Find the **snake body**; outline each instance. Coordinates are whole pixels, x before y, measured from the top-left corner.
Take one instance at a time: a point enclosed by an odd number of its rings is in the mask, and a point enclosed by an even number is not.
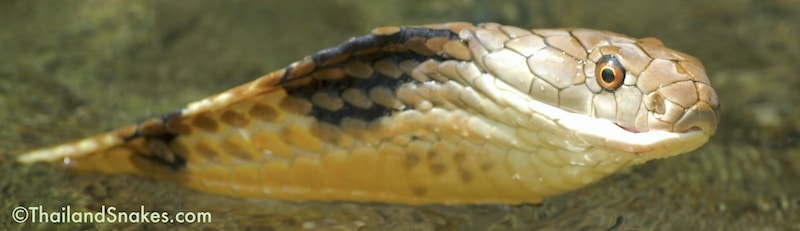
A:
[[[719,119],[717,97],[698,59],[664,47],[656,38],[636,39],[609,32],[584,29],[525,29],[497,24],[448,23],[432,25],[376,28],[370,34],[354,38],[338,46],[327,49],[243,85],[193,103],[173,113],[79,141],[25,153],[18,158],[20,162],[59,161],[74,169],[115,173],[131,173],[174,182],[201,191],[240,197],[262,197],[297,201],[316,200],[372,201],[410,204],[531,203],[590,184],[624,167],[691,151],[704,144],[715,131]]]

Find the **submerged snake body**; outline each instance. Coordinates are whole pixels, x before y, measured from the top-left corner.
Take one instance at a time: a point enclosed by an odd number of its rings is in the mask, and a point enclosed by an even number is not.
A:
[[[193,103],[177,112],[76,142],[26,153],[18,159],[23,162],[62,161],[74,169],[118,173],[131,173],[172,181],[202,191],[241,197],[261,197],[291,200],[330,200],[375,201],[414,204],[439,203],[539,203],[543,198],[582,187],[615,172],[619,168],[691,151],[704,144],[715,131],[718,120],[716,95],[698,59],[666,48],[656,39],[635,39],[612,33],[585,29],[529,30],[495,24],[450,23],[437,25],[377,28],[372,33],[323,51],[243,85]]]

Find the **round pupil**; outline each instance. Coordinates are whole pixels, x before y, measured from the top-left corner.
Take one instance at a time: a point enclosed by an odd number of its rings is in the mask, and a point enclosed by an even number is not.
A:
[[[607,83],[610,83],[614,81],[614,71],[609,68],[604,68],[601,75],[603,81]]]

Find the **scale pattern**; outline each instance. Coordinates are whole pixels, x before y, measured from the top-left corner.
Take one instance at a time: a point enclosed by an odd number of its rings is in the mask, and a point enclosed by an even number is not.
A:
[[[635,39],[614,33],[582,29],[528,30],[496,24],[449,23],[436,25],[376,28],[371,34],[355,38],[225,92],[197,101],[178,111],[80,141],[25,153],[18,159],[23,162],[60,161],[77,170],[135,174],[173,182],[205,192],[241,197],[262,197],[289,200],[348,200],[414,204],[509,203],[537,203],[546,197],[582,187],[612,173],[621,167],[687,152],[701,146],[714,132],[718,120],[716,96],[699,61],[688,55],[667,49],[656,39]],[[594,73],[596,63],[603,55],[615,55],[627,71],[624,84],[616,90],[602,89]]]

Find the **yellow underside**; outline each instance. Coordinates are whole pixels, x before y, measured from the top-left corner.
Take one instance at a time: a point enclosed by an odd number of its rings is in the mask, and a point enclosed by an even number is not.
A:
[[[470,203],[538,203],[544,197],[580,187],[546,175],[560,170],[545,164],[534,155],[491,143],[464,128],[470,117],[467,112],[459,111],[433,110],[426,113],[421,112],[397,113],[387,119],[370,122],[351,119],[342,122],[340,126],[317,122],[312,118],[291,113],[305,108],[302,101],[286,96],[286,92],[280,88],[233,103],[229,106],[174,118],[167,127],[180,133],[168,148],[187,161],[185,166],[175,169],[142,155],[154,149],[153,144],[140,138],[87,155],[70,159],[70,165],[76,169],[112,173],[132,173],[162,180],[172,181],[200,191],[239,197],[258,197],[300,201],[317,200],[379,201],[412,204],[442,203],[447,204]]]

